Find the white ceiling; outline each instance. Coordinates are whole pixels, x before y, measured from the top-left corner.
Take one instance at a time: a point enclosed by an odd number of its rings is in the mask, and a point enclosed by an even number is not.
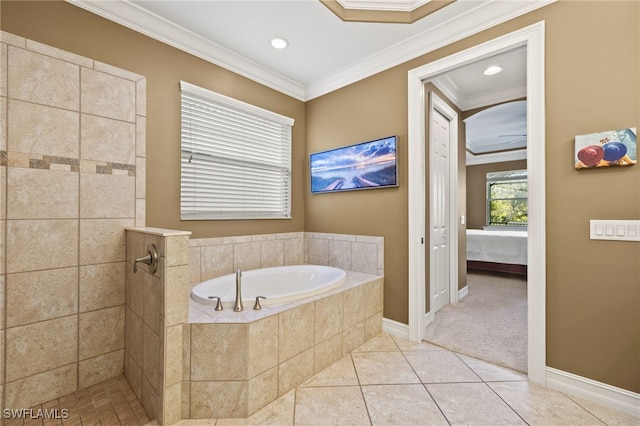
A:
[[[344,22],[318,0],[211,0],[207,1],[173,0],[156,1],[142,0],[114,0],[110,1],[66,0],[69,2],[301,100],[310,100],[487,28],[551,3],[556,0],[459,0],[411,24]],[[435,83],[463,109],[489,104],[501,96],[513,99],[523,94],[524,56],[523,52],[509,52],[502,60],[516,65],[506,67],[500,78],[490,81],[475,70],[484,64],[473,65],[448,73]],[[387,0],[351,1],[340,0],[345,5],[361,3],[398,3],[398,7],[419,6],[423,0]],[[284,36],[289,42],[289,48],[277,50],[269,45],[273,36]]]

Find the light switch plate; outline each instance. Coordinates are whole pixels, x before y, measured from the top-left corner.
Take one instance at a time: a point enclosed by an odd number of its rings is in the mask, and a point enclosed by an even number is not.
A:
[[[640,220],[590,220],[590,238],[593,240],[606,240],[629,241],[640,241]]]

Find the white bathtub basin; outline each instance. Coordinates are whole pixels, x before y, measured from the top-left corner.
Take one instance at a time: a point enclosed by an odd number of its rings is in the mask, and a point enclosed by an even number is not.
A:
[[[294,300],[322,293],[338,286],[344,281],[346,275],[345,271],[334,267],[314,265],[294,265],[278,267],[266,268],[246,271],[242,271],[242,284],[241,289],[242,301],[246,309],[252,307],[257,296],[263,296],[267,298],[260,301],[263,306]],[[203,304],[213,305],[217,302],[216,298],[220,297],[225,308],[232,307],[235,300],[236,274],[230,274],[199,283],[191,290],[191,297],[196,301]]]

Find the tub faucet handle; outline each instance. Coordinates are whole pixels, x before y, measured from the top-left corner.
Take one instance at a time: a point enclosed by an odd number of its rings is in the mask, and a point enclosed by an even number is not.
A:
[[[257,296],[256,299],[253,309],[255,310],[259,310],[262,309],[260,302],[260,299],[266,299],[266,297],[262,296]]]
[[[146,256],[135,259],[133,266],[133,272],[136,273],[138,268],[137,265],[139,263],[143,263],[149,265],[149,270],[152,274],[156,272],[158,264],[158,253],[155,245],[153,243],[147,247],[147,254]]]
[[[222,311],[223,309],[222,303],[221,301],[221,297],[215,296],[208,296],[209,299],[217,299],[216,308],[215,306],[215,311]]]

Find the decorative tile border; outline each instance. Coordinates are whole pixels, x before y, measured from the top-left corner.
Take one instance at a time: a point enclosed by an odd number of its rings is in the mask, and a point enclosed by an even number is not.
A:
[[[28,153],[0,151],[0,165],[12,167],[48,170],[56,170],[97,174],[120,175],[136,177],[136,166],[131,164],[127,164],[90,160],[81,160],[73,158]]]

